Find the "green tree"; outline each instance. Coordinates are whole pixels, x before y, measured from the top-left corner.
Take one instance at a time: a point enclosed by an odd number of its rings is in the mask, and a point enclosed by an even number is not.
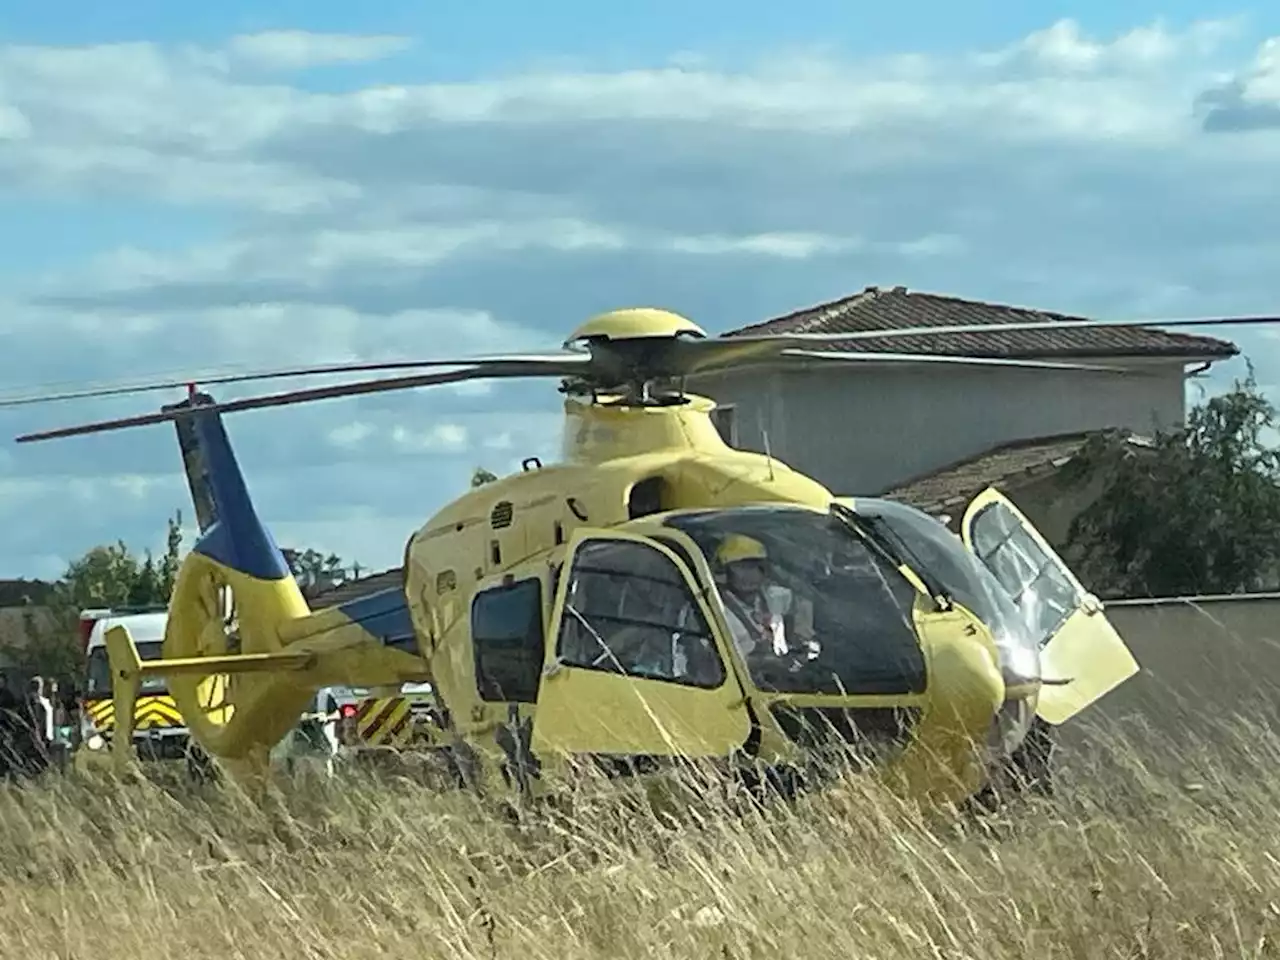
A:
[[[482,467],[476,467],[471,478],[471,487],[475,488],[499,479],[497,475]]]
[[[139,557],[123,541],[94,547],[69,565],[62,578],[55,582],[46,597],[43,611],[38,611],[33,604],[23,612],[25,643],[9,655],[13,665],[22,672],[69,678],[80,675],[82,667],[77,628],[80,611],[85,608],[167,604],[181,560],[181,512],[177,511],[168,521],[167,540],[164,555],[157,560],[149,549]]]
[[[1280,453],[1270,442],[1276,427],[1276,411],[1256,386],[1252,368],[1244,381],[1235,381],[1232,389],[1191,409],[1184,429],[1157,435],[1150,455],[1116,456],[1115,440],[1093,444],[1076,469],[1089,469],[1106,461],[1106,479],[1101,495],[1075,519],[1067,537],[1071,561],[1102,596],[1167,596],[1213,593],[1235,593],[1275,587],[1280,569]]]
[[[166,604],[170,597],[181,560],[181,512],[177,511],[167,522],[168,527],[165,552],[158,562],[148,548],[140,558],[122,541],[109,545],[96,546],[71,563],[61,579],[55,585],[53,606],[77,611],[86,607]]]
[[[326,590],[339,586],[358,575],[359,564],[346,565],[340,556],[334,553],[325,554],[312,548],[302,550],[282,548],[282,552],[291,572],[297,581],[305,596],[309,597]]]

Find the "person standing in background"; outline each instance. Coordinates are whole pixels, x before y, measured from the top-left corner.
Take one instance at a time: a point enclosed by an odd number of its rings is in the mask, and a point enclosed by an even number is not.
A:
[[[61,690],[60,685],[56,679],[49,679],[48,685],[47,699],[50,705],[51,718],[49,743],[51,756],[58,768],[64,768],[70,753],[71,745],[72,723],[66,697]]]
[[[23,727],[20,721],[20,705],[19,700],[9,683],[9,676],[0,671],[0,779],[6,779],[16,772],[22,758],[19,752],[20,746],[20,737]]]
[[[50,748],[54,734],[52,705],[45,694],[45,682],[43,677],[37,675],[31,679],[25,706],[25,717],[27,732],[25,747],[27,772],[32,775],[42,772],[48,765]]]

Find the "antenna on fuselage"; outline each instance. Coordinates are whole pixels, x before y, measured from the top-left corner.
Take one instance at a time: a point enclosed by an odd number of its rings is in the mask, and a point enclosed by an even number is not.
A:
[[[775,480],[773,463],[768,435],[768,431],[764,423],[763,410],[758,408],[757,415],[758,425],[762,438],[765,454],[769,469],[769,479],[771,482]]]

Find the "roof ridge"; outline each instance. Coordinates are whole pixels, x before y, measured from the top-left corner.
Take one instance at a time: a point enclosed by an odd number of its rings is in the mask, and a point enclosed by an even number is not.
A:
[[[815,313],[813,317],[807,318],[799,332],[805,332],[831,318],[831,314],[869,298],[873,298],[879,294],[880,288],[872,285],[859,292],[828,301],[823,301],[798,308],[788,313],[749,324],[723,333],[718,336],[728,337],[745,334],[763,327],[778,325],[788,320],[801,317],[806,314]]]
[[[1239,355],[1239,347],[1228,340],[1161,329],[1159,319],[1142,322],[1140,326],[1077,328],[1068,323],[1090,319],[1083,315],[1028,306],[965,298],[951,294],[909,290],[901,285],[890,288],[869,286],[858,293],[802,308],[719,334],[722,338],[800,333],[851,334],[862,349],[871,352],[902,352],[904,348],[875,337],[876,332],[899,328],[961,325],[988,328],[966,333],[938,333],[930,350],[927,337],[920,337],[921,351],[951,355],[1044,356],[1123,356],[1183,358],[1229,357]],[[1052,322],[1039,331],[1007,330],[1008,325],[1022,320],[1066,322],[1061,330]],[[815,345],[814,349],[840,350],[845,342],[835,338]]]

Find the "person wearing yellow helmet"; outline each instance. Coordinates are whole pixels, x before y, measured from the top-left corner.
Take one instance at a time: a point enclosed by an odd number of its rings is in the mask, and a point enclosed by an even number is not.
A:
[[[790,589],[770,581],[768,551],[760,540],[734,532],[723,539],[716,550],[715,561],[724,576],[725,588],[721,592],[728,624],[736,646],[744,658],[771,654],[778,656],[801,653],[811,657],[817,654],[814,640],[812,604],[803,598],[796,597]],[[794,636],[788,637],[788,620]]]

